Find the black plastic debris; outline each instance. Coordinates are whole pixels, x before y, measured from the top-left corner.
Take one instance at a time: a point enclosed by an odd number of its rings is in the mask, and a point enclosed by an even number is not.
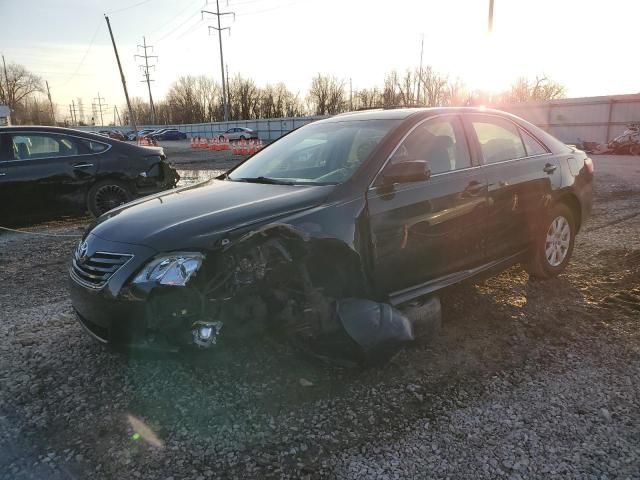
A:
[[[380,303],[366,299],[348,298],[336,301],[336,313],[344,329],[351,338],[361,349],[365,359],[369,362],[383,362],[398,351],[403,345],[414,340],[413,328],[410,320],[398,310],[386,303]]]

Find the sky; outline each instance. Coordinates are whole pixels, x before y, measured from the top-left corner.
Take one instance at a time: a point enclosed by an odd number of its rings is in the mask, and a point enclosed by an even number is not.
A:
[[[382,85],[385,73],[419,66],[421,41],[424,34],[424,65],[431,65],[438,71],[462,80],[469,89],[504,90],[519,76],[545,75],[565,85],[570,97],[633,93],[640,91],[640,66],[635,59],[640,0],[495,0],[493,34],[487,35],[488,0],[227,0],[220,0],[221,11],[236,12],[222,18],[222,25],[232,29],[223,33],[224,58],[231,76],[237,73],[253,78],[260,85],[282,81],[292,90],[304,96],[313,76],[322,71],[352,82],[354,89]],[[215,17],[201,18],[201,10],[215,10],[215,2],[200,0],[0,0],[0,51],[8,62],[20,63],[49,82],[54,103],[64,112],[71,100],[81,97],[87,111],[99,93],[106,105],[123,107],[125,100],[104,16],[109,14],[130,95],[147,98],[147,91],[135,55],[144,35],[158,57],[156,69],[152,72],[154,98],[161,98],[177,76],[207,74],[220,81],[220,59],[217,33],[209,35],[207,25],[215,25]]]

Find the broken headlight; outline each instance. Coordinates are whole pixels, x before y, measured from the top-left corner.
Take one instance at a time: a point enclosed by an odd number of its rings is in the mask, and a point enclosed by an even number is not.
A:
[[[155,283],[163,285],[176,286],[184,286],[200,267],[205,255],[198,253],[176,253],[157,257],[147,264],[133,280],[133,284]]]

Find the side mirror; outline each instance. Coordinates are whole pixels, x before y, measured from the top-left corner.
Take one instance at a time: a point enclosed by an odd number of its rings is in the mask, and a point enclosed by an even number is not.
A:
[[[405,161],[390,165],[387,166],[383,172],[382,178],[385,185],[397,183],[402,183],[417,182],[427,180],[430,178],[431,173],[428,162],[424,160],[412,160],[410,161]]]

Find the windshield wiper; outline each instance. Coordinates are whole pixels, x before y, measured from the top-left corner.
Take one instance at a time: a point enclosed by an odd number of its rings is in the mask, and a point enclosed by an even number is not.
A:
[[[293,182],[281,180],[273,178],[262,176],[257,177],[250,177],[235,179],[233,180],[240,181],[251,183],[273,184],[278,185],[294,185]]]

